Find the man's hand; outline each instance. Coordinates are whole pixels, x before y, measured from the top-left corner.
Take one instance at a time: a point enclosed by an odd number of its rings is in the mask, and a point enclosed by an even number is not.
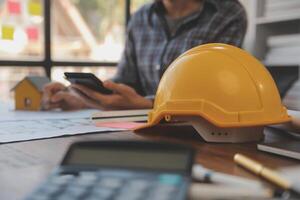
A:
[[[42,101],[41,106],[42,110],[49,110],[53,109],[60,108],[64,110],[73,110],[87,108],[93,105],[89,105],[90,101],[89,101],[84,98],[78,93],[72,89],[67,87],[60,83],[56,82],[53,82],[48,84],[44,87]]]
[[[105,95],[90,89],[81,85],[71,85],[72,88],[74,88],[79,91],[87,97],[84,98],[88,99],[89,97],[89,105],[94,107],[92,108],[95,108],[105,110],[131,109],[141,109],[152,108],[153,104],[152,101],[145,98],[141,96],[132,88],[124,84],[118,84],[111,81],[105,81],[103,84],[105,88],[112,90],[114,93],[110,95]]]

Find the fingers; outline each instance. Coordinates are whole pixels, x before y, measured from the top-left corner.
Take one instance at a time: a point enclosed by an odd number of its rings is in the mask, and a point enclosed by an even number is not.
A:
[[[88,108],[96,109],[103,110],[105,109],[102,105],[95,101],[87,98],[84,98],[85,104]]]
[[[58,103],[62,101],[66,101],[67,102],[73,99],[73,96],[69,93],[71,92],[65,91],[60,91],[58,92],[51,97],[50,102],[50,103],[54,104]]]
[[[61,108],[61,104],[59,103],[50,103],[46,104],[42,105],[41,111],[42,110],[50,110],[54,109]]]
[[[131,95],[136,93],[134,89],[124,84],[121,84],[115,83],[111,81],[106,81],[104,82],[103,83],[104,87],[106,87],[106,88],[114,91],[115,92],[120,94],[124,96],[131,96]]]
[[[105,95],[81,85],[72,84],[71,87],[78,91],[77,93],[79,92],[83,94],[83,98],[85,98],[85,103],[90,107],[99,109],[104,110],[111,109],[114,105],[115,100],[120,98],[120,95],[118,94]]]
[[[98,101],[102,102],[100,101],[104,101],[106,100],[108,95],[105,95],[93,90],[81,85],[73,84],[72,83],[71,88],[73,88],[81,93],[86,96],[94,100]]]
[[[43,90],[43,94],[41,104],[41,108],[42,110],[46,110],[53,109],[52,107],[54,106],[56,107],[58,105],[51,105],[51,99],[53,95],[59,91],[65,90],[67,88],[62,84],[57,82],[53,82],[44,86]]]
[[[41,108],[43,110],[48,110],[53,109],[60,108],[64,110],[69,110],[85,108],[91,108],[102,109],[102,106],[99,104],[105,95],[103,95],[99,93],[89,89],[83,86],[72,85],[68,88],[63,85],[59,83],[53,83],[46,85],[44,89],[45,93],[43,97]]]
[[[140,96],[136,93],[134,89],[124,84],[119,84],[109,81],[107,81],[103,83],[106,88],[111,90],[115,92],[114,93],[110,95],[102,94],[98,92],[81,85],[72,84],[71,87],[78,91],[76,93],[82,94],[81,96],[85,98],[85,103],[89,105],[90,107],[94,107],[102,109],[119,109],[130,108],[137,105],[130,105],[133,104],[139,103],[139,98]]]
[[[63,110],[74,110],[79,109],[86,108],[87,105],[82,102],[82,99],[75,95],[69,90],[62,90],[64,91],[60,91],[53,95],[50,101],[50,105],[49,103],[50,109],[60,108]]]
[[[58,108],[63,108],[63,104],[71,99],[70,93],[69,95],[68,92],[64,91],[60,91],[51,96],[51,97],[48,102],[44,102],[42,105],[42,110],[50,110]]]
[[[67,87],[62,84],[57,82],[51,82],[53,83],[46,84],[43,89],[43,91],[46,96],[50,96],[54,93],[59,92],[57,91],[63,90]]]

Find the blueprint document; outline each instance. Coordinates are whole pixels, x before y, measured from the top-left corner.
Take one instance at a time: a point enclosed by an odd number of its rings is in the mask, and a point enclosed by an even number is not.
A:
[[[67,135],[72,135],[88,133],[95,132],[99,132],[120,131],[125,129],[114,128],[98,127],[94,126],[90,118],[91,114],[100,111],[96,110],[92,110],[72,111],[67,112],[49,111],[31,112],[33,111],[15,111],[1,108],[0,111],[0,143],[12,142],[29,140],[55,137]]]

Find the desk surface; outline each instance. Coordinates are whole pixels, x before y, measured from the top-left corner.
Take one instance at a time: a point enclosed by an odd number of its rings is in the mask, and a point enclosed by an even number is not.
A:
[[[290,166],[299,165],[300,161],[295,160],[257,151],[255,143],[239,144],[218,144],[206,143],[197,135],[194,132],[176,128],[176,130],[168,129],[168,131],[164,130],[153,130],[146,134],[135,134],[131,132],[102,133],[96,134],[89,134],[77,136],[56,138],[15,143],[5,144],[0,144],[0,199],[20,199],[38,185],[59,163],[68,147],[72,142],[82,140],[156,140],[171,141],[177,143],[189,144],[197,149],[197,153],[196,162],[208,168],[222,172],[255,179],[258,178],[233,163],[233,155],[236,153],[242,153],[265,164],[267,167],[276,168]],[[272,132],[274,131],[265,130],[265,141],[276,141],[281,140],[281,136]]]

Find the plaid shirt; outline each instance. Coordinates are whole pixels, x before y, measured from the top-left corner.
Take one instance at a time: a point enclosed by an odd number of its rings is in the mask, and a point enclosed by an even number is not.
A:
[[[198,12],[185,19],[178,25],[177,30],[171,35],[164,15],[165,11],[161,1],[155,1],[151,4],[147,4],[140,8],[132,17],[128,25],[126,42],[123,55],[118,65],[117,73],[113,80],[117,82],[126,84],[134,88],[140,94],[144,96],[150,96],[155,94],[161,77],[164,72],[171,62],[177,58],[181,54],[189,49],[202,44],[215,42],[231,44],[237,46],[241,46],[246,31],[247,21],[246,14],[244,9],[237,0],[204,0],[202,9]]]

